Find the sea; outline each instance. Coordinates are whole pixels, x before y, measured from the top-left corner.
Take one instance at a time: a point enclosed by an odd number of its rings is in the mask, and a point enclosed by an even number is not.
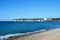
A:
[[[2,38],[2,39],[1,40],[3,40],[3,38],[6,38],[7,38],[13,35],[13,36],[16,35],[23,35],[25,33],[26,34],[27,33],[36,32],[34,31],[46,30],[44,31],[49,30],[57,28],[60,28],[60,22],[21,22],[9,21],[0,21],[0,38]]]

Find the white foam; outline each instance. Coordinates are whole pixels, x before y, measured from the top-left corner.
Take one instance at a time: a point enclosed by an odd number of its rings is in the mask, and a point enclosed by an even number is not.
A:
[[[11,37],[17,36],[24,35],[35,33],[45,31],[47,30],[45,29],[41,30],[32,32],[22,33],[11,34],[3,36],[0,36],[0,40],[5,40]]]

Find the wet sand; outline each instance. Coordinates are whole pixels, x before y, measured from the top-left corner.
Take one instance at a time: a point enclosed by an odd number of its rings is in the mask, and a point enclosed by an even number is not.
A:
[[[41,33],[35,33],[36,34],[26,35],[26,36],[18,37],[18,38],[12,39],[12,40],[60,40],[60,28],[54,29],[53,30],[45,31],[45,32],[41,32]],[[11,40],[11,39],[10,40]]]

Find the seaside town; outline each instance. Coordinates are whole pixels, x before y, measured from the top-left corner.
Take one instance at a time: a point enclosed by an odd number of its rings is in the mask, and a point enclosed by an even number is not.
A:
[[[22,22],[35,22],[46,21],[58,21],[59,23],[60,19],[60,18],[22,18],[18,19],[13,19],[13,21]]]

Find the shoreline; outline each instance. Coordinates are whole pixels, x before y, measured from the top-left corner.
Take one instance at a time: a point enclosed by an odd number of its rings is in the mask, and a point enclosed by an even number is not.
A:
[[[7,39],[11,40],[9,39],[15,39],[16,38],[25,36],[33,34],[40,32],[42,32],[46,31],[46,29],[42,29],[42,30],[33,31],[33,32],[21,33],[11,34],[3,36],[0,36],[0,39],[3,40],[9,40]]]
[[[60,40],[60,28],[56,28],[56,29],[49,30],[44,32],[39,32],[32,34],[21,36],[20,36],[15,37],[7,39],[10,40]]]

